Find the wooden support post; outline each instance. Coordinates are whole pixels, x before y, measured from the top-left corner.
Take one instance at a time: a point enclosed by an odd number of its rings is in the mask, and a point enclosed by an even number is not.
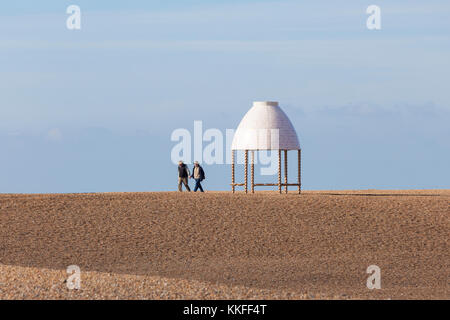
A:
[[[251,152],[252,153],[251,162],[251,192],[254,193],[254,160],[255,154],[253,149]]]
[[[301,149],[299,149],[298,152],[298,193],[301,194]]]
[[[280,195],[282,193],[281,188],[281,150],[278,150],[278,187]]]
[[[248,150],[245,150],[245,171],[244,169],[245,173],[245,193],[248,193]]]
[[[231,157],[232,164],[231,164],[232,184],[232,193],[235,193],[235,152],[236,151],[232,150]]]
[[[288,192],[288,169],[287,164],[288,166],[287,150],[284,150],[284,162],[285,178],[285,185],[286,183],[285,190],[286,195]]]

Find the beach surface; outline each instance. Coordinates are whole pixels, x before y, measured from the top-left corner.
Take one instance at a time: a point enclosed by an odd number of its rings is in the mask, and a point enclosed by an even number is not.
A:
[[[0,194],[0,299],[450,299],[449,243],[450,233],[450,190],[402,190],[306,191],[299,195],[293,190],[286,194],[264,191],[251,194],[224,192],[189,193],[167,192],[68,194]],[[369,290],[365,284],[369,275],[365,272],[371,264],[381,269],[381,289]],[[67,286],[69,265],[80,266],[80,289],[69,290]]]

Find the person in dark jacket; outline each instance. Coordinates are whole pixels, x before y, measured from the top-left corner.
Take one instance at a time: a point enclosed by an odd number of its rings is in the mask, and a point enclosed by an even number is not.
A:
[[[204,192],[201,183],[205,178],[205,176],[203,168],[200,166],[198,161],[195,161],[194,163],[194,167],[192,173],[190,177],[194,179],[196,183],[195,184],[194,192],[196,192],[199,188],[201,192]]]
[[[184,161],[179,161],[178,166],[178,191],[182,192],[182,185],[183,183],[187,191],[191,191],[188,184],[188,180],[190,173],[188,167],[182,162]]]

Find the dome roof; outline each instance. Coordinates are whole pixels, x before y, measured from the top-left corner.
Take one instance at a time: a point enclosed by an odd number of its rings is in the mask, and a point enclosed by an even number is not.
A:
[[[277,150],[281,149],[292,150],[299,150],[300,146],[296,132],[292,124],[287,116],[279,106],[277,102],[265,101],[267,102],[254,102],[252,107],[245,115],[242,119],[235,133],[232,144],[232,150]]]

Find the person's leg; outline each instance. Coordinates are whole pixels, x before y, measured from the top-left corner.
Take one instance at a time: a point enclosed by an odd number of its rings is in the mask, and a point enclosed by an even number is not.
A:
[[[199,179],[195,179],[195,186],[193,191],[196,192],[198,190],[199,186]]]
[[[182,190],[182,178],[179,177],[178,180],[178,191],[181,192]]]
[[[201,182],[202,181],[198,180],[198,186],[201,192],[205,192],[204,191],[202,187]]]
[[[187,178],[183,178],[183,182],[187,191],[189,192],[191,191],[188,184],[188,178],[186,177]]]

